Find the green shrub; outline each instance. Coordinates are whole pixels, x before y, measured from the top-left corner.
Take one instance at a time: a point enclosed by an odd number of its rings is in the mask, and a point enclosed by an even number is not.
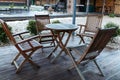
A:
[[[34,20],[30,20],[28,24],[27,29],[31,34],[36,35],[37,35],[36,25],[36,21]],[[59,23],[61,22],[58,20],[56,20],[52,22],[52,24]],[[38,24],[40,25],[38,29],[42,28],[43,27],[45,26],[41,23]]]
[[[28,24],[27,29],[31,34],[36,35],[37,34],[36,25],[36,21],[34,20],[30,20]]]
[[[7,43],[9,41],[6,34],[3,29],[1,23],[0,25],[0,42],[5,43]],[[12,28],[9,26],[10,27],[8,27],[11,32]]]
[[[35,20],[30,20],[28,24],[27,29],[31,34],[36,35],[37,35],[36,22]],[[38,25],[40,26],[37,26],[39,31],[40,33],[43,28],[44,28],[44,24],[39,22]]]
[[[52,23],[53,24],[58,23],[62,23],[58,20],[54,20]]]
[[[113,36],[114,37],[118,36],[119,34],[120,36],[120,32],[119,25],[116,24],[112,22],[107,23],[104,27],[107,28],[117,27],[118,28],[116,32]]]
[[[115,14],[113,13],[109,13],[109,17],[115,18],[113,17],[115,17]]]

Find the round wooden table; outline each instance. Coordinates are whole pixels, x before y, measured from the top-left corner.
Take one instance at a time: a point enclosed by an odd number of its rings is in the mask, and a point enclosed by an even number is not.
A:
[[[53,63],[61,54],[63,51],[67,54],[67,51],[66,46],[69,40],[71,35],[72,35],[72,32],[76,30],[78,27],[73,24],[64,24],[61,23],[57,24],[48,24],[45,26],[49,29],[51,29],[53,35],[57,43],[57,45],[51,53],[49,54],[48,58],[50,58],[52,54],[55,56],[54,60],[53,58],[51,62]],[[57,49],[59,46],[61,49],[61,50],[56,56],[54,53]],[[65,34],[65,33],[69,33],[68,34],[66,38],[66,42],[65,40],[64,44],[62,40]],[[56,35],[57,35],[57,36],[56,37]]]

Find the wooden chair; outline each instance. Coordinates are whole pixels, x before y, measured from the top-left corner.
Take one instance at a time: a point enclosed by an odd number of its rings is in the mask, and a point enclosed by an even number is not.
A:
[[[39,35],[24,39],[22,36],[22,34],[27,33],[25,32],[13,35],[11,33],[9,30],[7,25],[5,21],[4,23],[4,21],[0,19],[0,24],[1,24],[3,29],[5,32],[7,36],[11,42],[17,49],[19,52],[15,57],[12,62],[13,66],[14,64],[17,69],[16,72],[17,74],[21,69],[24,63],[28,61],[30,64],[39,68],[39,65],[33,62],[31,59],[32,54],[37,50],[43,47],[40,43],[34,40],[35,38],[39,38]],[[19,36],[20,39],[21,37],[21,41],[19,41],[17,42],[15,38],[13,38],[17,36]],[[24,57],[23,58],[23,61],[20,62],[19,59],[21,59],[20,56]]]
[[[104,74],[102,72],[96,61],[96,57],[99,56],[99,55],[103,49],[104,49],[106,45],[109,41],[110,39],[116,31],[117,28],[113,28],[109,29],[99,29],[96,33],[90,44],[91,45],[86,45],[76,46],[68,47],[68,52],[73,62],[74,63],[72,67],[68,68],[71,69],[75,67],[77,70],[77,71],[82,79],[80,80],[85,80],[81,73],[80,69],[78,68],[78,64],[82,63],[84,61],[94,61],[94,62],[102,75]],[[73,57],[73,53],[75,53],[80,54],[79,58],[77,55],[77,60],[75,54]]]
[[[36,24],[37,34],[41,35],[40,36],[40,41],[38,41],[42,44],[51,44],[43,47],[54,47],[55,45],[54,38],[53,37],[53,33],[52,35],[51,30],[45,27],[46,24],[50,24],[50,19],[49,15],[35,15]]]
[[[85,25],[78,24],[79,27],[80,25],[79,32],[78,34],[77,32],[77,37],[78,35],[81,39],[80,42],[81,44],[81,40],[84,44],[85,42],[84,37],[88,37],[93,38],[95,33],[96,33],[98,27],[99,29],[101,26],[103,15],[93,14],[88,14],[87,16],[87,20]]]

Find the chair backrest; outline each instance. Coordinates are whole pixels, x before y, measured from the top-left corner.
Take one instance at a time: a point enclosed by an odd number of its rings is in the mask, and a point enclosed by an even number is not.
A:
[[[50,19],[49,15],[35,15],[36,25],[37,32],[38,34],[40,30],[41,31],[45,29],[45,25],[50,23]]]
[[[16,42],[16,41],[13,36],[8,27],[8,26],[5,21],[4,21],[0,19],[0,23],[2,26],[2,27],[4,30],[7,36],[14,45]]]
[[[86,26],[85,31],[92,32],[96,32],[98,27],[99,29],[101,26],[102,21],[103,17],[103,15],[97,14],[88,14],[87,17]]]
[[[99,29],[94,38],[91,42],[90,46],[89,46],[84,54],[85,55],[81,58],[84,59],[86,58],[84,57],[89,55],[89,58],[92,58],[93,59],[99,55],[100,53],[105,47],[110,40],[113,35],[116,31],[117,28],[113,28],[109,29]],[[90,55],[91,55],[92,56],[90,56]]]

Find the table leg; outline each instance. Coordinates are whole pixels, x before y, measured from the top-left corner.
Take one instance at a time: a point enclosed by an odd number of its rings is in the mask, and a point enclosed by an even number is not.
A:
[[[74,59],[74,57],[72,56],[72,54],[67,50],[66,46],[70,38],[71,34],[72,34],[72,31],[70,31],[68,33],[67,39],[64,44],[63,44],[62,38],[63,39],[63,36],[64,36],[65,32],[63,34],[62,37],[60,36],[60,32],[58,34],[57,38],[54,39],[56,40],[57,43],[57,48],[59,46],[61,49],[60,53],[55,58],[51,60],[51,63],[53,63],[61,54],[64,50],[66,54],[68,54],[72,60],[72,62],[73,62],[74,66],[76,69],[80,77],[81,80],[85,80],[85,79],[82,74],[81,71],[79,69]],[[55,52],[56,48],[54,49]],[[59,38],[57,39],[57,38]],[[51,54],[52,55],[52,53]]]
[[[55,51],[56,51],[59,46],[58,42],[59,43],[57,40],[58,35],[60,35],[60,31],[57,35],[57,38],[55,35],[53,31],[51,31],[57,43],[57,45],[54,49],[48,56],[47,58],[50,58]],[[62,40],[64,36],[65,32],[63,32],[61,38],[60,36],[61,40]]]
[[[69,31],[68,34],[67,39],[63,45],[62,39],[63,37],[63,35],[61,39],[60,34],[59,32],[58,39],[56,39],[56,41],[61,49],[60,53],[50,62],[52,63],[60,56],[63,51],[65,51],[65,52],[67,55],[66,46],[69,40],[72,33],[72,31]],[[64,33],[65,35],[65,32]]]

